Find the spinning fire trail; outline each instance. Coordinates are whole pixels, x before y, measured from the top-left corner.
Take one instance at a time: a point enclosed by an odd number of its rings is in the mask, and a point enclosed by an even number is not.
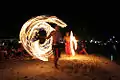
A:
[[[32,56],[44,61],[48,61],[48,57],[53,53],[52,50],[52,43],[53,37],[50,37],[48,40],[47,38],[43,44],[40,44],[39,41],[40,40],[38,40],[34,42],[33,43],[33,39],[34,37],[36,32],[38,32],[38,30],[43,29],[46,31],[46,36],[47,36],[54,30],[56,30],[49,24],[47,24],[49,23],[47,22],[56,24],[63,28],[67,26],[63,21],[59,19],[55,16],[51,16],[41,15],[43,16],[39,16],[29,19],[22,27],[19,35],[20,41],[27,52]]]
[[[63,22],[63,21],[59,19],[55,16],[49,16],[44,15],[40,16],[34,17],[30,19],[26,22],[25,23],[22,27],[19,35],[20,41],[22,44],[25,50],[32,56],[44,61],[48,61],[48,57],[53,54],[52,47],[53,38],[52,36],[48,39],[45,40],[44,43],[40,44],[39,41],[40,40],[33,41],[33,39],[34,39],[36,32],[37,34],[40,29],[44,29],[45,33],[46,31],[46,36],[50,36],[48,35],[54,30],[56,30],[48,23],[52,23],[57,25],[63,28],[67,26],[67,24]],[[40,33],[39,35],[41,35]]]

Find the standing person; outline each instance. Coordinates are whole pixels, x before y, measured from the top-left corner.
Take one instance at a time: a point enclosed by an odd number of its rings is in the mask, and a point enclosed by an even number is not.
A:
[[[55,30],[52,31],[48,37],[46,37],[46,39],[51,38],[49,37],[53,36],[53,42],[52,46],[54,58],[54,65],[57,69],[58,67],[58,61],[60,57],[61,53],[60,47],[60,43],[62,39],[62,35],[60,31],[60,28],[57,24],[55,27]]]
[[[71,54],[70,41],[70,33],[68,32],[67,31],[64,37],[65,45],[65,51],[68,56],[72,55]]]
[[[58,67],[58,61],[60,57],[61,53],[60,46],[60,41],[62,40],[62,36],[60,30],[59,31],[60,27],[59,26],[55,26],[55,32],[53,32],[53,45],[54,59],[54,64],[57,69]]]

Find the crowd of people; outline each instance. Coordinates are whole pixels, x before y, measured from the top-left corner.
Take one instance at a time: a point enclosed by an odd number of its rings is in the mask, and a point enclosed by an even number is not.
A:
[[[18,40],[11,41],[9,40],[5,40],[0,43],[1,44],[0,49],[0,60],[13,60],[14,59],[16,60],[25,59],[23,58],[29,56],[25,49],[24,49],[20,43],[18,43]]]

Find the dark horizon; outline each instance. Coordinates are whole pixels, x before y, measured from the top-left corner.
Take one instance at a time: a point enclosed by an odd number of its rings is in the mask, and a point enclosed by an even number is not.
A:
[[[73,32],[79,36],[87,36],[94,37],[98,39],[104,38],[102,39],[104,39],[111,36],[115,36],[119,37],[119,32],[120,34],[118,27],[117,15],[116,12],[112,13],[110,12],[112,11],[106,10],[108,11],[104,10],[100,10],[94,11],[95,10],[80,11],[80,12],[76,10],[74,10],[66,12],[49,11],[42,11],[41,9],[41,11],[33,13],[34,12],[30,13],[30,11],[22,13],[22,11],[14,11],[9,12],[9,16],[8,14],[4,14],[0,16],[3,18],[3,23],[1,24],[3,24],[0,30],[0,38],[4,37],[8,38],[9,37],[15,37],[19,38],[19,33],[23,24],[29,19],[36,16],[43,15],[51,15],[56,16],[62,20],[68,25],[67,27],[72,30],[75,31]]]

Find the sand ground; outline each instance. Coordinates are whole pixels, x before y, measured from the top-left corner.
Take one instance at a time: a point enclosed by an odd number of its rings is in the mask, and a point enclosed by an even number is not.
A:
[[[120,65],[118,65],[114,62],[107,59],[101,56],[91,55],[76,55],[72,57],[69,57],[64,54],[62,54],[61,58],[60,58],[58,63],[59,63],[58,69],[55,68],[54,65],[52,57],[48,62],[44,62],[37,59],[34,59],[24,58],[24,60],[8,60],[0,61],[0,80],[120,80]]]

